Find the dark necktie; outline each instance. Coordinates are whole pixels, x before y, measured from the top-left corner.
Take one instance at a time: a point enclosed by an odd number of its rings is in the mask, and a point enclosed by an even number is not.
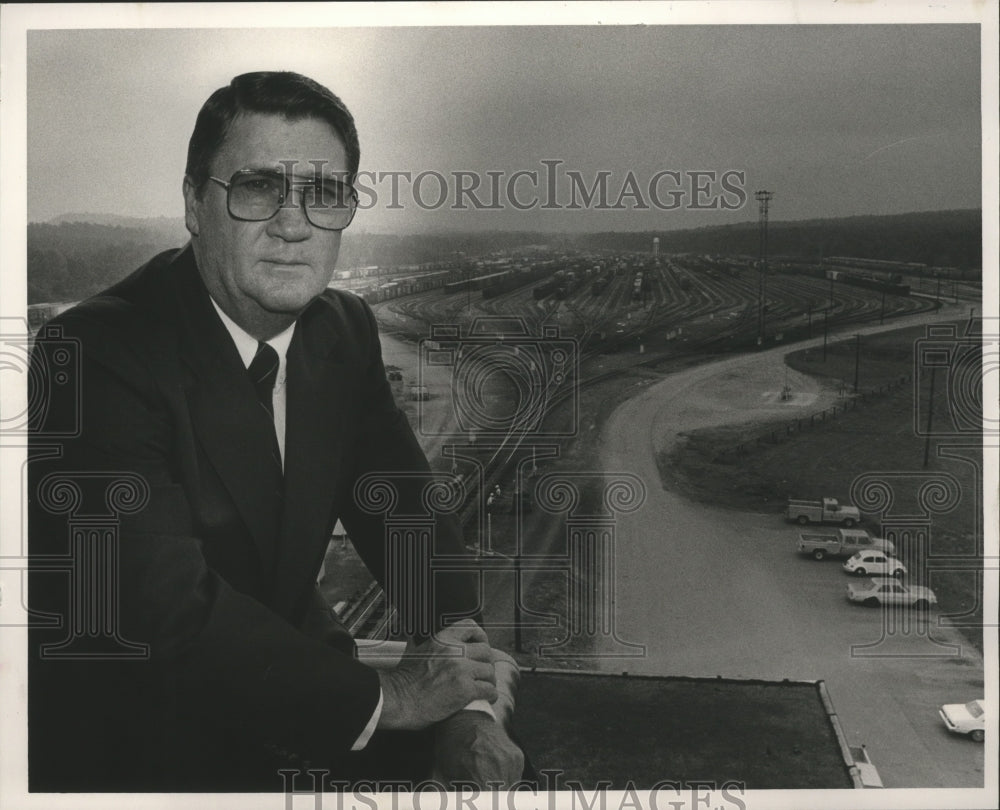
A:
[[[278,372],[279,360],[276,350],[266,343],[261,342],[253,359],[247,371],[256,392],[261,406],[265,412],[271,429],[272,456],[278,470],[283,473],[283,467],[274,423],[273,396],[273,391]]]

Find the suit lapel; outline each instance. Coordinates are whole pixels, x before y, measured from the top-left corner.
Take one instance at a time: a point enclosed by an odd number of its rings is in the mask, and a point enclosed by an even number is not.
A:
[[[188,247],[177,259],[178,287],[181,321],[179,348],[182,359],[193,372],[194,381],[187,393],[193,428],[203,449],[228,491],[255,542],[266,571],[273,562],[280,519],[280,480],[270,462],[271,433],[236,348],[212,306]]]
[[[273,606],[278,613],[293,620],[302,605],[303,594],[308,594],[329,538],[334,497],[343,468],[342,462],[347,418],[357,400],[357,369],[339,358],[337,320],[328,302],[317,301],[300,318],[288,353],[286,410],[285,505],[275,579]]]

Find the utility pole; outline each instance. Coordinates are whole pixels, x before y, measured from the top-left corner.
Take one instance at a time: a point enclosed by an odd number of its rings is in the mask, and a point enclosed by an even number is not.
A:
[[[759,345],[763,346],[766,338],[766,286],[767,264],[767,228],[769,204],[774,195],[772,191],[758,190],[753,194],[759,205],[760,239],[759,253],[760,257],[759,300],[758,305],[759,327]]]
[[[935,380],[936,366],[931,365],[931,372],[930,389],[927,410],[927,419],[925,444],[923,464],[923,469],[927,469],[929,461],[933,420],[933,411],[935,387]]]
[[[884,323],[886,293],[883,287],[881,298],[880,325]]]
[[[824,322],[823,345],[823,362],[825,363],[827,359],[827,349],[828,327],[828,317],[829,309],[824,309]]]

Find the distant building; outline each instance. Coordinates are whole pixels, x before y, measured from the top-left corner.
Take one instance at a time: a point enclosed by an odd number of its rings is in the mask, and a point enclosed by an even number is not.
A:
[[[654,257],[658,257],[659,253],[659,245],[660,241],[658,237],[654,237],[653,241],[653,245],[652,254]]]

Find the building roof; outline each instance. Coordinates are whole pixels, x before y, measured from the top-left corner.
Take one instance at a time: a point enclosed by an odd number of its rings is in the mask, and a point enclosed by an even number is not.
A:
[[[775,789],[851,788],[861,784],[823,682],[741,680],[712,678],[627,676],[555,670],[530,670],[522,673],[514,722],[516,734],[537,771],[557,771],[562,785],[548,783],[547,790],[570,789],[565,782],[578,782],[586,789],[594,789],[602,781],[611,789],[647,790],[662,782],[714,782],[718,790],[725,784],[741,783],[746,790]]]

